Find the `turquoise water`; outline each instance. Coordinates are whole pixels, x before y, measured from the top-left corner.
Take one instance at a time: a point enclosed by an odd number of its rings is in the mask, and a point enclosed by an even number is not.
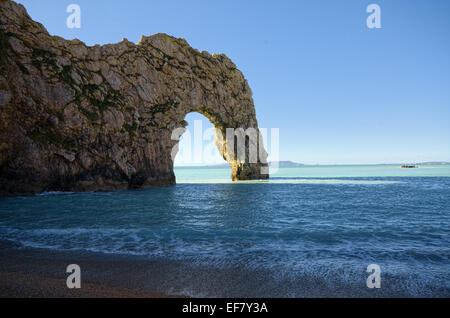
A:
[[[271,178],[270,182],[272,183],[278,180],[277,178],[306,178],[300,181],[307,181],[307,178],[319,178],[323,179],[328,178],[344,178],[367,177],[450,177],[450,165],[424,165],[417,169],[404,169],[399,165],[340,165],[336,166],[308,166],[287,168],[271,169]],[[220,167],[179,167],[175,169],[178,183],[207,183],[211,182],[230,183],[230,179],[231,169]]]
[[[450,297],[450,166],[425,166],[418,169],[401,169],[397,166],[327,166],[321,167],[282,168],[267,182],[252,182],[232,183],[228,181],[230,170],[225,168],[176,168],[178,184],[172,187],[101,193],[49,193],[38,196],[0,199],[0,236],[3,248],[18,249],[31,248],[116,254],[148,258],[165,265],[169,261],[177,266],[161,266],[163,272],[160,292],[198,296],[298,297],[321,296]],[[380,289],[368,289],[366,268],[370,264],[378,264],[381,268],[382,285]]]

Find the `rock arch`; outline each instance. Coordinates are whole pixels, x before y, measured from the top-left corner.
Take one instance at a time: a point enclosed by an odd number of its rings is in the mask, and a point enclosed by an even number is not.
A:
[[[48,34],[44,27],[30,18],[22,6],[12,1],[0,1],[0,117],[0,194],[32,193],[49,190],[83,191],[88,190],[107,190],[175,184],[171,152],[177,141],[172,139],[173,130],[186,125],[184,119],[187,113],[198,112],[206,116],[221,133],[215,138],[219,151],[232,166],[232,180],[241,180],[269,178],[263,168],[267,167],[265,150],[261,148],[257,162],[239,162],[227,145],[226,130],[230,128],[255,129],[260,137],[251,90],[243,75],[232,61],[223,54],[215,55],[195,50],[184,40],[161,34],[142,38],[137,45],[124,39],[121,43],[90,47],[77,40],[68,41]]]

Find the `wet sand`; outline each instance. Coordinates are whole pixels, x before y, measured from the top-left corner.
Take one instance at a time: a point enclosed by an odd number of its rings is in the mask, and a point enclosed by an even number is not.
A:
[[[152,271],[152,262],[144,260],[135,260],[131,262],[121,256],[100,255],[85,253],[71,253],[42,250],[2,250],[0,254],[0,297],[5,298],[113,298],[157,298],[180,297],[184,296],[170,296],[150,290],[146,283],[154,275],[159,274]],[[66,273],[66,267],[70,264],[78,264],[81,268],[81,289],[69,289],[66,284],[66,279],[70,274]]]
[[[410,286],[405,286],[401,277],[384,275],[382,289],[368,289],[365,284],[367,278],[365,272],[358,275],[358,285],[352,277],[343,278],[311,272],[288,275],[265,269],[254,268],[250,269],[234,266],[227,266],[213,260],[207,265],[196,263],[195,258],[184,260],[132,255],[95,253],[83,251],[59,251],[44,249],[22,249],[14,243],[4,241],[0,239],[0,297],[65,298],[97,298],[101,297],[114,298],[159,298],[174,297],[209,298],[213,297],[240,298],[330,297],[358,298],[365,297],[448,297],[449,289],[439,286],[419,285],[414,281],[409,281]],[[65,272],[69,264],[78,264],[81,269],[81,289],[67,289],[66,280],[70,274]],[[420,287],[419,293],[413,293]]]

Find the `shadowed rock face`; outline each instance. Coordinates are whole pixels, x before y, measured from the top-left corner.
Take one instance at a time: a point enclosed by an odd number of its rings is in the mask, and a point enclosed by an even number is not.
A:
[[[69,191],[113,190],[175,184],[171,152],[179,140],[172,140],[172,133],[177,128],[186,126],[185,115],[191,112],[198,112],[206,116],[220,133],[216,134],[216,141],[219,151],[232,166],[232,180],[266,179],[268,175],[261,168],[267,167],[265,150],[261,149],[256,163],[238,162],[234,153],[227,146],[225,137],[227,128],[255,128],[260,138],[251,91],[243,75],[225,55],[213,55],[195,50],[184,40],[161,34],[145,37],[136,45],[125,39],[117,44],[89,47],[79,40],[69,41],[49,34],[42,25],[31,20],[23,6],[8,0],[0,0],[0,196],[62,190]]]

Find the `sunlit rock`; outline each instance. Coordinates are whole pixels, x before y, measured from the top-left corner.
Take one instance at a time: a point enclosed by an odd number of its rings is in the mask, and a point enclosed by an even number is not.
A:
[[[191,112],[198,112],[205,115],[221,133],[215,138],[219,151],[232,166],[232,180],[260,179],[269,177],[261,168],[266,167],[266,152],[262,148],[256,162],[238,162],[223,139],[227,128],[258,128],[252,94],[247,82],[234,63],[224,55],[196,51],[184,40],[161,34],[145,37],[136,45],[124,39],[121,43],[89,47],[79,40],[67,40],[49,35],[42,25],[31,20],[23,6],[8,0],[1,0],[0,8],[0,194],[5,195],[57,190],[77,191],[125,189],[175,184],[172,150],[178,141],[171,138],[174,129],[185,126],[184,117]]]

